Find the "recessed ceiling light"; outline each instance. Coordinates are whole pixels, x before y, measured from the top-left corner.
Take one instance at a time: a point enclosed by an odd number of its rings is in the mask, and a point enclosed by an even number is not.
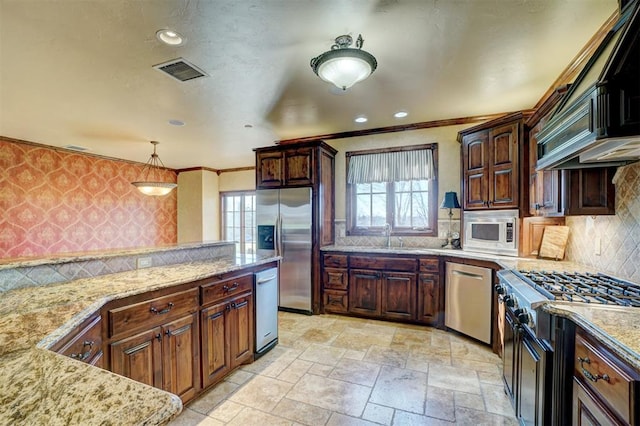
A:
[[[244,127],[247,128],[251,128],[254,127],[250,124],[245,124]]]
[[[185,38],[179,33],[175,31],[167,29],[157,30],[156,35],[157,39],[164,43],[168,45],[175,46],[179,46],[184,44]]]
[[[408,116],[408,113],[405,111],[399,111],[394,114],[395,119],[396,118],[403,118]]]
[[[185,122],[177,119],[172,119],[167,122],[170,124],[176,126],[184,126],[185,124]]]
[[[364,123],[368,121],[367,117],[363,116],[359,116],[354,119],[354,121],[357,123]]]

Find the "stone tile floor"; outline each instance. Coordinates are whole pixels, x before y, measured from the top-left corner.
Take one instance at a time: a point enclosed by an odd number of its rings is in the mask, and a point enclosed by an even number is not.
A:
[[[444,425],[457,424],[480,425],[517,425],[510,403],[503,391],[500,358],[487,347],[463,336],[428,327],[329,315],[308,316],[279,312],[279,345],[254,363],[242,367],[206,393],[186,406],[180,416],[172,422],[171,426],[194,425],[260,425],[328,425]]]

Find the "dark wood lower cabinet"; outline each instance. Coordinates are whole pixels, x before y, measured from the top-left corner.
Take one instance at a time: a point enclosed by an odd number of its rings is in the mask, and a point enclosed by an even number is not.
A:
[[[441,326],[443,322],[442,283],[440,279],[440,258],[433,256],[415,256],[369,255],[361,253],[351,255],[331,253],[323,253],[322,285],[323,309],[327,313],[350,314],[386,320],[414,322],[435,326]]]
[[[381,288],[382,286],[381,297],[381,315],[386,318],[405,320],[415,320],[416,312],[416,273],[390,272],[384,272],[382,275]]]
[[[166,390],[179,396],[185,401],[191,399],[200,388],[199,371],[197,360],[199,342],[197,330],[198,326],[196,314],[192,314],[164,325],[115,342],[110,345],[111,361],[111,370],[116,373],[140,382]]]
[[[439,308],[440,292],[440,284],[439,275],[421,273],[418,278],[418,293],[417,320],[426,324],[433,325],[437,325],[441,320],[442,312]]]
[[[616,425],[621,423],[611,416],[605,406],[578,380],[574,378],[573,387],[573,425],[584,426]]]
[[[381,314],[381,280],[382,274],[380,271],[368,270],[356,270],[349,270],[349,312],[363,315],[379,317]]]
[[[111,364],[111,371],[145,384],[156,387],[162,388],[162,336],[160,326],[110,344]]]

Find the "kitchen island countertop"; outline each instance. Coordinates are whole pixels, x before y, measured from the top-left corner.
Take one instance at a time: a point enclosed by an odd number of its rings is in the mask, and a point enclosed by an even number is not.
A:
[[[238,257],[234,259],[221,259],[136,270],[44,286],[23,288],[2,293],[0,300],[0,374],[5,384],[0,390],[0,424],[30,425],[43,424],[165,424],[180,413],[183,405],[177,396],[47,350],[109,301],[168,287],[278,260],[278,257]]]

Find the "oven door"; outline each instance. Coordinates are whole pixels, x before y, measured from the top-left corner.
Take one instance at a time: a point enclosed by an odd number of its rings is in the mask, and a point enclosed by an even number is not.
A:
[[[519,335],[519,327],[517,324],[517,320],[511,309],[502,304],[505,308],[503,343],[503,378],[505,386],[505,391],[509,397],[515,410],[515,405],[517,362],[517,343]]]
[[[551,411],[552,355],[552,349],[546,341],[536,338],[532,330],[526,326],[522,326],[519,333],[518,362],[519,367],[517,377],[516,414],[522,425],[547,425],[551,423]]]

